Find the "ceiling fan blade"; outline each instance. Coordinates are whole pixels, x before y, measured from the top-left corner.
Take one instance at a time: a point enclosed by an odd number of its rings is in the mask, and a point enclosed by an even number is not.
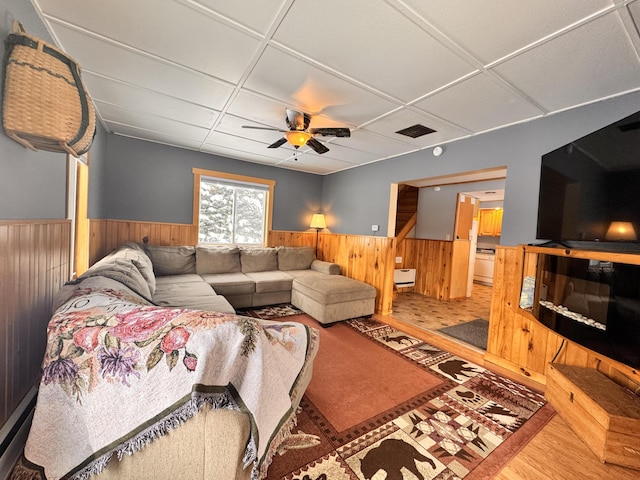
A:
[[[289,109],[286,109],[286,122],[289,128],[293,130],[307,130],[309,126],[311,118],[308,114]]]
[[[310,138],[306,143],[306,145],[313,149],[316,153],[321,154],[323,154],[329,151],[329,149],[321,143],[313,138]]]
[[[329,136],[340,137],[350,137],[350,129],[345,127],[339,127],[335,128],[314,128],[310,129],[310,133],[313,135]]]
[[[283,137],[267,147],[268,148],[277,148],[287,142],[286,138]]]
[[[242,125],[242,128],[252,129],[265,130],[282,132],[286,132],[287,130],[280,129],[271,127],[262,127],[256,126]]]

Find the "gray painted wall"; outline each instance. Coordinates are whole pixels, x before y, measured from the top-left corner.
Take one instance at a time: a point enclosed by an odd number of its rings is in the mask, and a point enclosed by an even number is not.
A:
[[[25,219],[55,219],[66,218],[66,154],[41,151],[33,152],[9,138],[2,129],[0,135],[0,219],[12,220]],[[20,21],[28,33],[53,43],[43,24],[28,0],[3,0],[0,4],[0,54],[4,60],[5,52],[5,40],[11,31],[14,18]],[[105,149],[100,146],[104,136],[104,131],[100,129],[96,138],[97,148],[92,148],[92,164],[99,165],[104,162]],[[100,214],[100,205],[99,198],[94,199],[96,192],[92,191],[90,202],[90,212]],[[100,175],[91,173],[90,188],[100,191]],[[0,105],[4,95],[4,85],[0,93]]]
[[[192,220],[193,198],[193,168],[197,168],[275,180],[273,228],[277,230],[290,230],[303,231],[308,229],[312,214],[318,212],[321,205],[322,180],[320,176],[231,159],[227,158],[108,134],[107,147],[108,161],[104,169],[104,191],[106,195],[105,218],[190,224]]]
[[[640,92],[630,94],[567,111],[533,121],[447,144],[443,156],[435,157],[427,150],[372,164],[325,177],[323,188],[323,206],[334,221],[329,227],[335,233],[371,235],[371,224],[380,224],[381,233],[387,231],[390,183],[504,166],[508,167],[505,188],[504,213],[501,244],[510,245],[535,242],[540,165],[542,155],[569,142],[640,110]]]
[[[418,213],[415,231],[415,238],[438,240],[451,240],[454,231],[456,206],[458,193],[472,191],[488,190],[504,188],[504,180],[493,180],[465,184],[443,185],[439,187],[439,191],[435,191],[433,187],[424,187],[419,190],[418,207]],[[495,202],[489,202],[482,207],[490,208]]]

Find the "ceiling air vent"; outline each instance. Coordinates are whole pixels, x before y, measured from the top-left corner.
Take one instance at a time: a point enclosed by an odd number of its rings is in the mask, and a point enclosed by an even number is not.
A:
[[[420,124],[417,124],[398,131],[394,133],[396,133],[407,136],[413,138],[417,138],[437,131]]]

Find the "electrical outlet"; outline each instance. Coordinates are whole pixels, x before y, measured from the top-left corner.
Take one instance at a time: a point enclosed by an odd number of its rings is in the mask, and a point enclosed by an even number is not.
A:
[[[403,257],[399,256],[395,258],[395,263],[397,264],[402,263],[403,259]]]
[[[375,224],[371,226],[371,230],[374,232],[377,232],[379,229],[379,225],[375,225]]]

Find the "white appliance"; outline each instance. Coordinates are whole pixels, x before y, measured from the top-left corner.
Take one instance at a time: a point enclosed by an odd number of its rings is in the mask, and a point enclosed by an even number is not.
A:
[[[476,253],[475,258],[474,281],[492,286],[493,281],[494,267],[495,255],[486,253]]]

